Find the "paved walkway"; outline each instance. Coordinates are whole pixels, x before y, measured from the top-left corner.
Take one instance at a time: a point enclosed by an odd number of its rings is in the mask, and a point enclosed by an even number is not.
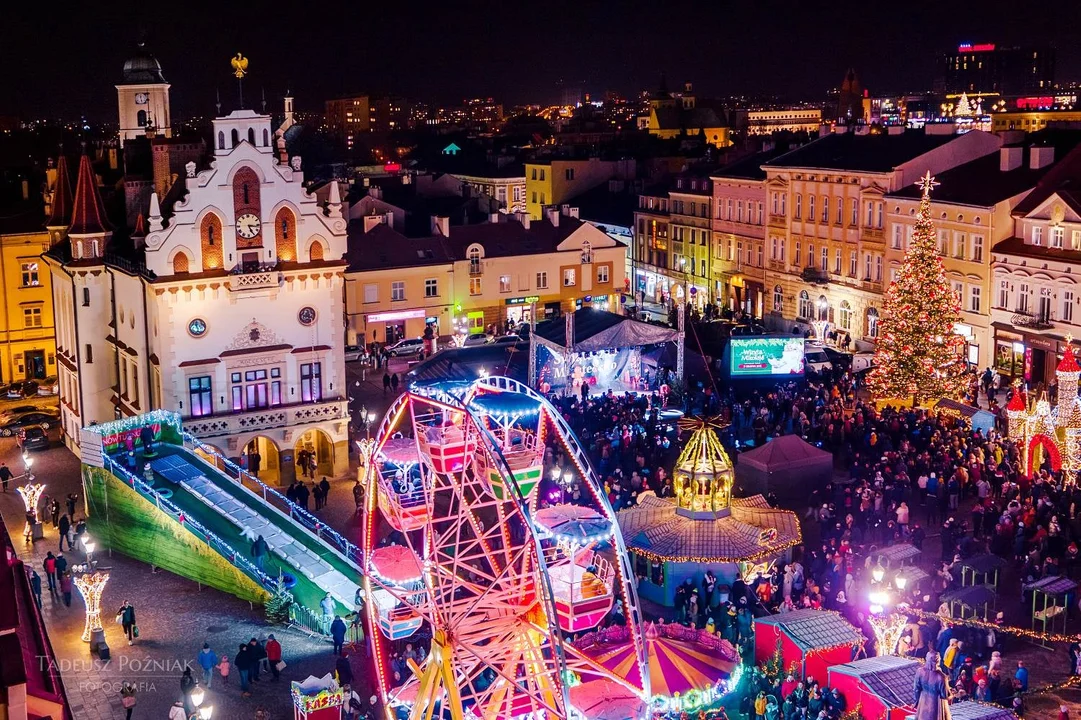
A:
[[[84,622],[83,603],[76,590],[70,608],[44,590],[43,613],[74,715],[81,720],[107,720],[123,716],[118,691],[121,681],[134,681],[140,689],[134,718],[163,719],[179,693],[179,680],[186,663],[200,676],[195,657],[206,640],[219,655],[228,653],[231,661],[241,642],[273,632],[281,642],[288,667],[277,685],[266,678],[255,686],[252,698],[241,698],[234,669],[231,686],[221,687],[216,677],[205,702],[215,706],[215,717],[229,720],[254,718],[256,709],[264,707],[273,719],[292,717],[288,682],[333,671],[333,659],[328,642],[291,629],[267,625],[262,609],[164,571],[157,571],[135,559],[100,551],[95,556],[101,568],[109,568],[111,578],[103,596],[105,631],[113,655],[108,663],[96,661],[80,638]],[[34,454],[36,479],[47,484],[46,493],[62,498],[72,491],[80,494],[79,514],[82,510],[78,459],[62,447]],[[7,523],[21,557],[39,572],[46,552],[57,550],[57,532],[47,523],[45,539],[27,547],[21,543],[23,503],[16,493],[0,494],[0,514]],[[112,616],[126,599],[135,606],[141,637],[129,648]],[[0,439],[0,458],[17,472],[22,466],[13,440]],[[361,676],[362,696],[371,694],[362,663],[354,663],[354,673]],[[82,560],[71,556],[69,562]]]

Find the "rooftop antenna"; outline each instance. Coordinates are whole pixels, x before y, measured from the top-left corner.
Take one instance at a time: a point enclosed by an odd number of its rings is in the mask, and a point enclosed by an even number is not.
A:
[[[220,91],[216,88],[216,104],[215,102],[216,109],[216,115],[220,117],[221,115],[221,108]]]
[[[266,105],[265,88],[261,88],[261,94],[262,98],[261,103],[261,110],[262,114],[266,114]]]
[[[234,75],[238,80],[238,88],[240,109],[243,109],[244,105],[243,98],[243,90],[242,81],[247,73],[249,63],[248,59],[243,56],[239,51],[231,60],[231,65],[234,71]]]

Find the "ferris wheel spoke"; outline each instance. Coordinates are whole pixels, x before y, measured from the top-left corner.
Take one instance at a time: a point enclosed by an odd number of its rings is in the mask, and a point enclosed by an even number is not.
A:
[[[512,588],[517,590],[518,599],[522,600],[523,590],[529,590],[531,594],[535,596],[535,584],[527,576],[519,572],[513,579],[508,574],[514,569],[513,564],[509,564],[503,570],[483,592],[471,602],[458,617],[457,621],[451,624],[451,629],[456,628],[458,624],[489,597],[513,582],[517,582]],[[518,557],[529,556],[529,549],[523,546],[518,553]]]
[[[525,641],[520,623],[507,633],[499,636],[497,642],[481,646],[460,642],[459,649],[476,657],[487,669],[491,669],[498,677],[488,687],[474,694],[477,705],[494,714],[485,717],[509,717],[513,714],[523,714],[522,709],[513,707],[514,697],[523,693],[529,696],[532,711],[545,710],[561,718],[562,713],[557,705],[548,700],[558,695],[559,669],[553,660],[545,659],[536,643]]]

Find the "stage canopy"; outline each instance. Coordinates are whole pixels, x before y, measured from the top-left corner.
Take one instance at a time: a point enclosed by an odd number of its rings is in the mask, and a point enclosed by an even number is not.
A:
[[[532,385],[547,384],[551,390],[588,383],[596,392],[647,389],[642,381],[642,349],[673,342],[676,354],[675,377],[683,377],[683,331],[643,322],[612,312],[585,308],[568,314],[561,318],[539,323],[530,336],[529,378]]]
[[[831,479],[833,471],[833,458],[831,454],[812,445],[795,435],[784,435],[775,438],[759,447],[739,455],[736,470],[737,481],[744,493],[775,493],[781,497],[791,497],[798,495],[806,498],[811,488],[818,487]]]

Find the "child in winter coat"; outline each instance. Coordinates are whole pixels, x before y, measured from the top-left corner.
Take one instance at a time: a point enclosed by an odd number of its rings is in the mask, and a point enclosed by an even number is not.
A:
[[[231,665],[227,656],[223,654],[219,657],[221,658],[218,667],[222,680],[222,684],[229,684],[229,677]]]

